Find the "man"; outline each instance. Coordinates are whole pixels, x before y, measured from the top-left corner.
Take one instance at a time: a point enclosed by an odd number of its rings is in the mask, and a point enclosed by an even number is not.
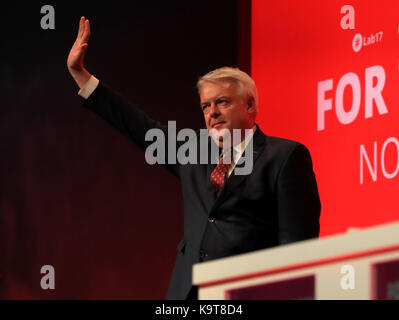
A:
[[[258,100],[255,84],[249,76],[240,70],[232,68],[222,68],[210,72],[199,80],[197,85],[206,126],[209,131],[230,132],[234,129],[249,130],[251,134],[246,136],[242,133],[240,142],[226,148],[223,136],[216,136],[214,141],[222,148],[218,164],[193,164],[165,163],[166,168],[179,178],[182,184],[184,203],[184,235],[178,246],[178,254],[168,293],[167,299],[180,299],[195,298],[196,290],[191,286],[192,266],[196,263],[316,237],[319,233],[320,202],[310,155],[306,147],[297,142],[274,137],[266,136],[255,123]],[[90,35],[90,22],[82,16],[77,38],[70,52],[67,63],[69,71],[80,88],[79,94],[85,99],[84,106],[98,114],[145,150],[151,144],[145,140],[145,134],[151,129],[158,128],[167,134],[167,129],[155,121],[147,117],[140,109],[127,103],[117,94],[90,74],[84,67],[83,62]],[[237,175],[235,168],[246,151],[252,158],[254,164],[249,175]],[[230,151],[233,163],[225,163],[224,158]]]

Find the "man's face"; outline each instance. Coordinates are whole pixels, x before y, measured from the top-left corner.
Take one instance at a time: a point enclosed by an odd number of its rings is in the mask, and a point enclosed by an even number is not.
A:
[[[237,86],[234,82],[224,81],[219,81],[217,82],[205,82],[200,93],[201,109],[202,107],[206,125],[208,130],[215,129],[219,131],[223,129],[227,129],[230,131],[231,137],[233,137],[233,133],[232,129],[249,129],[253,127],[255,111],[253,106],[249,107],[248,103],[248,99],[238,94]]]

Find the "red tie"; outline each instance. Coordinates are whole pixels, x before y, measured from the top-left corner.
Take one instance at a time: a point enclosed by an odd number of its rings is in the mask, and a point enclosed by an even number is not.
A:
[[[215,187],[218,196],[223,188],[225,181],[225,177],[232,163],[232,159],[229,160],[230,155],[231,153],[231,149],[227,150],[229,151],[226,151],[216,167],[212,172],[212,173],[210,177],[212,185]],[[224,162],[228,162],[225,165]]]

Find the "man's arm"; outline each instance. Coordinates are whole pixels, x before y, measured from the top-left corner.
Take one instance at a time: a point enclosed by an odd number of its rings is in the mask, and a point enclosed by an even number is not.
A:
[[[87,71],[84,66],[84,59],[88,45],[87,43],[90,37],[90,22],[83,17],[79,21],[79,29],[77,37],[70,51],[67,61],[68,70],[80,89],[79,94],[85,99],[84,106],[97,114],[144,150],[153,143],[150,141],[146,141],[145,136],[149,129],[158,129],[162,130],[167,140],[168,131],[166,127],[148,117],[144,112],[135,106],[126,102],[121,96],[103,83],[98,80]],[[179,166],[177,162],[174,164],[166,164],[167,169],[177,176],[179,176]],[[165,144],[165,159],[167,162],[168,156],[168,150]]]
[[[298,144],[290,154],[283,165],[279,174],[277,185],[277,197],[279,232],[279,243],[282,244],[318,237],[319,233],[319,219],[321,207],[317,185],[313,169],[310,153],[304,145]]]

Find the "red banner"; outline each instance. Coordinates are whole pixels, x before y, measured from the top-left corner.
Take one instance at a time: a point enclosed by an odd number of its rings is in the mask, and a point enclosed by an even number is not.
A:
[[[399,4],[398,0],[376,1],[293,1],[275,2],[252,0],[252,75],[259,89],[259,109],[258,122],[266,134],[292,139],[304,143],[311,151],[322,204],[321,220],[321,236],[345,231],[350,227],[362,227],[399,220],[399,19]]]

